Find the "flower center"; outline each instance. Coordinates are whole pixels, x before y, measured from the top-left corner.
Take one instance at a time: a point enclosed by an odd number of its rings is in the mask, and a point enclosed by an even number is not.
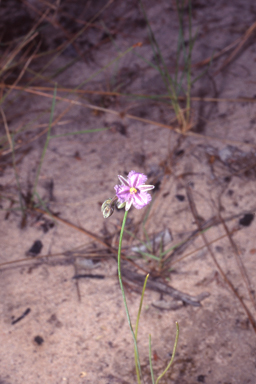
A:
[[[137,193],[137,189],[133,187],[130,188],[130,193],[133,194]]]

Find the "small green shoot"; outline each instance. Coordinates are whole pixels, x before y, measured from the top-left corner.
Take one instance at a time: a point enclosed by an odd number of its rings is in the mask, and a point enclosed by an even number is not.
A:
[[[52,102],[51,111],[48,128],[47,135],[41,158],[39,164],[36,174],[35,181],[32,194],[32,200],[34,196],[36,191],[39,177],[43,161],[49,144],[51,132],[53,117],[55,108],[56,96],[57,90],[57,86],[55,86],[53,98]]]
[[[151,342],[151,335],[149,335],[149,356],[150,368],[151,374],[152,384],[158,384],[159,382],[167,372],[170,368],[174,360],[175,355],[177,347],[179,335],[179,325],[177,321],[176,323],[176,335],[173,350],[171,359],[165,370],[160,374],[155,382],[153,370],[152,361]]]

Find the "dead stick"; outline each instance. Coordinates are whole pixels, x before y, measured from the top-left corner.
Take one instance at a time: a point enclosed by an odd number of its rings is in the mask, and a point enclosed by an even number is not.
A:
[[[223,279],[230,288],[234,294],[240,302],[246,313],[252,326],[255,333],[256,333],[256,323],[254,318],[250,311],[247,307],[243,300],[243,298],[238,294],[237,290],[233,285],[231,281],[228,278],[218,262],[209,244],[204,232],[201,232],[201,235],[205,244],[206,244],[208,250],[211,256]],[[191,211],[194,218],[197,224],[199,230],[202,231],[201,221],[200,221],[196,206],[193,198],[191,190],[188,184],[186,184],[186,188],[187,196]]]

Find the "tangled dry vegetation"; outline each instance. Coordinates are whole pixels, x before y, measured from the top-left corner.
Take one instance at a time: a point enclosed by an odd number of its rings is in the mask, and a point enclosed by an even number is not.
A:
[[[256,5],[253,0],[217,1],[192,0],[190,9],[189,1],[85,1],[10,0],[0,3],[0,108],[1,116],[0,159],[1,255],[0,261],[1,325],[0,384],[41,383],[130,383],[136,381],[132,342],[125,319],[116,274],[116,259],[122,212],[117,212],[106,221],[101,217],[100,208],[103,201],[113,196],[118,174],[125,175],[132,169],[148,175],[149,183],[156,185],[149,210],[129,213],[123,251],[123,275],[132,317],[136,318],[140,292],[146,273],[150,273],[139,332],[139,346],[146,383],[151,381],[148,359],[148,333],[152,334],[154,370],[161,372],[170,358],[175,332],[175,320],[179,321],[181,333],[175,363],[162,383],[246,384],[256,382],[255,365],[256,303],[255,294],[255,211],[256,145],[255,122]]]

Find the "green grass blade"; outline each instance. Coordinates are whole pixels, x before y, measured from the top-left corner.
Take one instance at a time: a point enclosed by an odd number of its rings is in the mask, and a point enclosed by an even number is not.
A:
[[[111,129],[111,127],[107,128],[103,128],[93,129],[77,131],[73,132],[63,133],[64,134],[51,135],[50,138],[51,139],[65,136],[74,135],[87,133],[91,133],[105,131]]]
[[[155,384],[154,373],[153,374],[152,358],[151,343],[151,335],[149,335],[149,360],[150,368],[151,376],[152,384]]]
[[[171,366],[173,362],[175,355],[178,341],[179,335],[179,325],[177,321],[176,323],[176,336],[173,349],[172,356],[172,357],[167,367],[166,368],[161,375],[157,378],[156,383],[157,384],[160,380],[167,372]]]
[[[149,277],[149,274],[147,274],[145,279],[142,291],[140,302],[139,309],[136,322],[135,335],[137,341],[137,338],[139,322],[140,317],[143,303],[144,295],[146,287],[147,281]]]
[[[16,165],[16,161],[14,145],[13,135],[10,134],[6,118],[5,114],[1,106],[0,105],[0,109],[6,133],[7,140],[8,140],[12,156],[12,163],[14,171],[16,181],[19,194],[19,197],[20,207],[23,213],[23,216],[25,213],[25,208],[23,204],[22,190],[21,188],[19,176]]]
[[[139,251],[138,252],[138,253],[145,257],[151,258],[151,259],[155,260],[160,261],[160,258],[156,256],[153,255],[153,254],[145,252]]]
[[[135,358],[137,361],[138,371],[136,371],[137,375],[138,383],[140,384],[141,371],[141,367],[139,358],[139,354],[138,349],[136,337],[133,329],[129,312],[126,300],[126,298],[123,286],[121,271],[121,256],[122,242],[125,225],[127,217],[128,211],[125,211],[125,212],[121,229],[119,242],[118,253],[118,275],[121,291],[124,304],[128,322],[130,330],[131,331],[134,343],[135,353]]]
[[[142,291],[139,308],[136,322],[135,335],[135,336],[137,342],[138,329],[139,325],[139,321],[141,313],[144,296],[145,291],[147,282],[149,275],[148,273],[145,279]],[[139,369],[137,360],[135,357],[135,364],[137,377],[139,380],[137,381],[141,382],[140,381]],[[134,351],[135,355],[136,357],[136,351]]]
[[[41,198],[39,194],[38,195],[37,191],[35,191],[35,194],[38,199],[39,203],[40,204],[37,204],[36,203],[35,208],[37,207],[41,207],[42,206],[46,212],[47,212],[54,222],[56,225],[56,220],[52,214],[49,210],[46,204]]]
[[[51,111],[48,129],[46,140],[43,150],[39,165],[37,171],[34,185],[33,189],[32,196],[33,197],[36,191],[37,186],[40,173],[42,165],[46,152],[50,139],[51,129],[53,118],[55,108],[56,96],[57,91],[57,87],[55,86],[53,98],[52,103]]]

